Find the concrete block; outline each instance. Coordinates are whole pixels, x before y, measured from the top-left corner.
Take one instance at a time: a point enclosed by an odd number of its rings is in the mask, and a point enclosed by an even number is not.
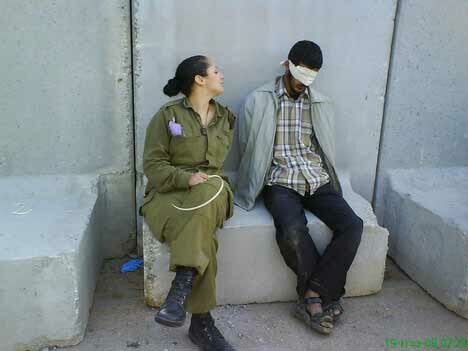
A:
[[[82,340],[86,325],[101,262],[101,241],[98,223],[99,216],[98,187],[98,176],[36,176],[0,177],[0,275],[2,283],[0,289],[0,317],[2,321],[0,331],[0,350],[5,351],[32,351],[55,345],[64,346],[77,344]]]
[[[294,300],[297,296],[295,291],[296,281],[295,275],[285,264],[275,241],[275,231],[273,220],[260,200],[254,209],[248,212],[236,207],[234,215],[218,233],[220,245],[218,255],[217,297],[220,304],[239,304]],[[358,296],[372,294],[381,290],[384,275],[388,233],[385,229],[377,225],[376,219],[368,202],[352,191],[348,181],[345,185],[345,197],[358,215],[362,218],[365,224],[362,240],[358,253],[349,272],[346,286],[347,296]],[[145,292],[145,302],[151,306],[159,306],[165,299],[173,277],[173,273],[168,272],[169,260],[168,245],[159,243],[154,237],[145,222],[143,228]],[[311,213],[307,213],[310,232],[320,252],[322,252],[331,240],[331,231]]]
[[[388,172],[387,183],[384,194],[384,205],[382,211],[383,222],[390,232],[390,255],[403,270],[430,294],[448,308],[464,318],[468,318],[468,167],[456,168],[407,170],[395,170]]]
[[[0,13],[0,23],[9,24],[4,26],[1,37],[2,51],[0,90],[0,176],[13,176],[47,174],[80,174],[97,173],[102,175],[102,198],[108,220],[104,223],[106,239],[105,257],[119,257],[129,252],[135,241],[134,184],[133,160],[134,156],[131,39],[131,2],[126,0],[102,0],[60,1],[48,0],[42,1],[26,0],[19,3],[14,0],[4,0]]]
[[[412,1],[399,1],[392,50],[391,65],[385,102],[384,120],[379,149],[379,156],[374,205],[377,216],[382,225],[381,207],[386,196],[383,190],[386,172],[394,169],[468,167],[468,98],[466,84],[468,80],[468,45],[463,45],[466,41],[466,19],[468,15],[468,1],[449,0],[444,2],[436,0],[414,0]],[[437,42],[437,50],[433,49]]]
[[[99,184],[101,208],[102,213],[100,223],[102,230],[103,254],[105,258],[114,257],[121,257],[133,250],[136,245],[136,233],[135,222],[136,212],[134,208],[135,200],[135,183],[132,181],[134,176],[133,171],[126,171],[124,172],[105,172],[99,176]]]

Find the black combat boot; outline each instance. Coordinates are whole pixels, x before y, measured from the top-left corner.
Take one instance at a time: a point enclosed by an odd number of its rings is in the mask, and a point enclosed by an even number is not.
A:
[[[179,327],[183,325],[186,317],[185,306],[185,302],[192,289],[192,284],[196,271],[194,268],[184,267],[178,267],[170,290],[165,301],[161,306],[155,317],[155,321],[160,324],[171,327]]]
[[[191,323],[189,330],[189,339],[203,351],[235,351],[235,349],[228,343],[214,324],[214,321],[209,312],[202,314],[192,314]]]

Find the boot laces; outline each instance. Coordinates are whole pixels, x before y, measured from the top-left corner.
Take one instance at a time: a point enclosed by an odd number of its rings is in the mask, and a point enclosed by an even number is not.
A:
[[[170,290],[168,298],[182,305],[184,304],[187,297],[190,292],[192,283],[192,277],[188,276],[176,276],[172,283],[172,287]]]
[[[224,337],[219,330],[215,325],[213,319],[203,320],[203,330],[209,341],[216,345],[220,345],[218,344],[224,345],[226,341]]]

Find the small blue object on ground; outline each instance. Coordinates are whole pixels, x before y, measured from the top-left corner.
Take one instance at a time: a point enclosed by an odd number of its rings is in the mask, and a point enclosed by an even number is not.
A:
[[[132,272],[137,270],[141,268],[143,264],[143,259],[130,259],[121,266],[121,272],[123,273]]]

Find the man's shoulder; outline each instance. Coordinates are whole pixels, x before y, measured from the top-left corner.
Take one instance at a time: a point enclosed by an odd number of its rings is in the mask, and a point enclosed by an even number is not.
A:
[[[271,94],[275,92],[275,81],[273,80],[271,81],[266,83],[258,87],[249,93],[246,98],[245,103],[248,104],[252,104],[256,101],[264,99],[271,96]]]
[[[330,103],[331,101],[330,97],[318,90],[314,88],[310,88],[309,86],[309,92],[312,102],[319,103]]]
[[[276,88],[276,80],[271,80],[256,88],[252,93],[270,93],[275,92]]]

